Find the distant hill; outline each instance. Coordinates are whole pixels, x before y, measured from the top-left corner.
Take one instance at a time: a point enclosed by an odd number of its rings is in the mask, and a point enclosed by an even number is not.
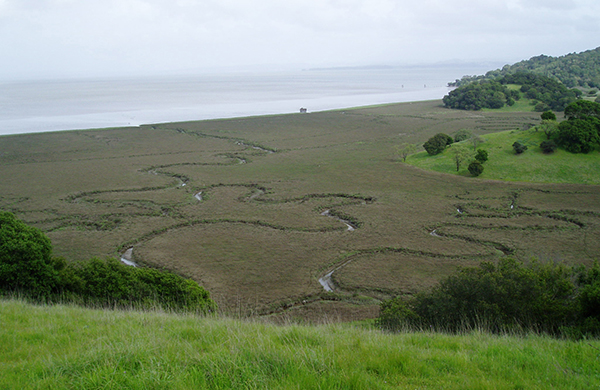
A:
[[[531,72],[519,71],[512,74],[508,74],[498,78],[474,80],[464,85],[459,86],[443,98],[444,106],[448,108],[468,110],[479,110],[483,108],[498,109],[506,105],[512,106],[523,97],[529,100],[534,109],[539,112],[550,110],[563,111],[567,105],[575,101],[582,93],[579,89],[567,88],[563,83],[552,78]]]
[[[600,47],[579,53],[573,53],[558,57],[542,55],[533,57],[528,60],[521,61],[512,65],[505,65],[503,68],[490,71],[484,75],[474,76],[464,76],[459,80],[447,84],[450,86],[462,86],[474,81],[485,80],[494,80],[512,74],[519,72],[530,72],[548,77],[559,81],[569,88],[577,87],[590,88],[600,88]]]

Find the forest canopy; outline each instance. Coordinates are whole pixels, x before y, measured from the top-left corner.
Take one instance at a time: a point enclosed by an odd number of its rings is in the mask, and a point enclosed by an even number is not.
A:
[[[528,72],[517,72],[497,79],[491,80],[484,79],[461,86],[451,92],[443,98],[444,105],[448,108],[471,110],[478,110],[483,108],[496,109],[501,108],[506,105],[511,106],[522,97],[537,101],[535,109],[539,111],[545,111],[549,110],[560,111],[564,110],[566,106],[575,101],[581,95],[581,91],[570,89],[558,81],[548,77]],[[508,85],[520,85],[520,89],[509,88]]]
[[[512,65],[506,65],[501,69],[493,70],[488,72],[484,75],[474,76],[464,76],[459,80],[447,84],[450,86],[462,86],[470,83],[474,81],[489,80],[494,80],[512,74],[520,72],[528,72],[544,76],[558,81],[569,88],[579,87],[600,88],[600,47],[579,53],[573,53],[558,57],[554,57],[543,55],[533,57],[528,60],[521,61]]]

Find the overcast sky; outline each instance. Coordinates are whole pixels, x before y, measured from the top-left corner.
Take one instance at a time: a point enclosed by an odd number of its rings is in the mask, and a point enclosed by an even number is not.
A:
[[[488,61],[512,63],[541,54],[556,56],[593,49],[600,46],[600,1],[592,0],[256,0],[0,0],[0,78],[5,79],[154,73],[267,67],[273,69],[280,67],[295,68],[389,64],[394,65],[460,61]]]

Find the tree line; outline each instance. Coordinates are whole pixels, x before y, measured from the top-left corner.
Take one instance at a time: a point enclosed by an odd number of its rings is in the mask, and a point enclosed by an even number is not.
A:
[[[582,92],[578,90],[570,89],[558,81],[548,77],[528,72],[519,72],[496,79],[485,79],[471,82],[455,89],[443,98],[444,106],[448,108],[468,110],[479,110],[483,108],[496,109],[514,105],[516,101],[524,97],[537,102],[535,109],[539,111],[544,111],[548,110],[561,111],[568,105],[578,99]],[[519,89],[508,88],[508,85],[520,85]]]
[[[215,310],[216,306],[209,293],[194,281],[164,270],[127,266],[115,259],[102,259],[94,258],[87,262],[69,263],[63,258],[53,256],[51,241],[40,230],[30,226],[19,220],[12,213],[0,211],[0,296],[10,296],[16,294],[32,301],[45,303],[64,302],[80,304],[95,307],[151,309],[159,309],[188,312],[207,313]]]
[[[581,87],[600,88],[600,46],[598,48],[578,53],[571,53],[564,56],[556,57],[542,55],[533,57],[528,60],[521,61],[512,65],[505,65],[503,68],[490,71],[484,75],[472,76],[464,76],[459,80],[447,84],[447,85],[459,87],[475,81],[498,79],[507,75],[522,72],[528,72],[544,76],[558,81],[569,88]]]

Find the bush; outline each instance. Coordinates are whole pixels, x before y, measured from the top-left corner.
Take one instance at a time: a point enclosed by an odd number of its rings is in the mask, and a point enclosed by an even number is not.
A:
[[[591,269],[574,269],[561,264],[542,264],[534,260],[527,266],[511,258],[504,258],[496,264],[484,262],[477,268],[466,268],[443,280],[430,291],[420,293],[407,300],[395,299],[381,303],[378,325],[391,330],[399,330],[405,327],[420,329],[424,328],[454,332],[482,328],[493,332],[520,331],[546,332],[554,335],[579,333],[596,334],[600,331],[600,269],[597,264]]]
[[[408,328],[416,326],[419,324],[419,317],[409,306],[406,302],[399,298],[392,298],[392,299],[384,301],[380,304],[380,313],[377,322],[380,327],[390,330],[400,330],[404,327]]]
[[[469,164],[468,169],[471,175],[475,177],[479,176],[484,170],[484,168],[482,164],[478,161],[474,161]]]
[[[547,141],[543,141],[540,145],[541,150],[542,148],[543,153],[550,154],[548,153],[553,153],[557,148],[557,147],[556,143],[552,140],[545,140]]]
[[[170,272],[146,268],[141,268],[126,266],[115,259],[102,260],[95,258],[88,262],[75,268],[75,274],[82,282],[80,290],[74,292],[82,299],[85,304],[94,306],[119,307],[154,308],[158,307],[168,310],[206,312],[214,310],[214,303],[210,298],[208,292],[192,280],[186,279]]]
[[[460,142],[468,139],[472,137],[472,132],[466,129],[459,129],[454,135],[454,142]]]
[[[517,141],[513,143],[512,147],[516,154],[520,154],[527,150],[529,148],[525,145],[520,143],[520,142]]]
[[[114,307],[159,308],[179,311],[206,312],[214,310],[215,306],[207,291],[195,282],[172,273],[148,268],[141,268],[125,266],[116,259],[99,260],[95,258],[86,263],[74,265],[67,263],[63,258],[52,258],[50,240],[39,230],[29,226],[18,220],[10,213],[0,212],[0,293],[8,293],[17,292],[36,301],[69,301],[93,306]]]
[[[432,155],[436,155],[444,151],[447,146],[453,143],[453,139],[446,134],[442,133],[438,133],[423,144],[424,149],[426,150],[428,154]]]
[[[477,152],[477,153],[474,158],[481,163],[483,163],[487,161],[488,159],[488,153],[486,150],[482,149],[478,149]]]
[[[558,144],[563,147],[568,151],[572,153],[588,153],[593,150],[595,146],[599,141],[598,132],[592,121],[583,119],[571,119],[559,123],[557,140]]]
[[[55,289],[58,281],[58,273],[54,266],[52,259],[52,248],[50,240],[38,229],[29,226],[17,219],[13,214],[6,212],[0,212],[0,290],[5,292],[12,291],[21,291],[40,298],[48,297]]]

